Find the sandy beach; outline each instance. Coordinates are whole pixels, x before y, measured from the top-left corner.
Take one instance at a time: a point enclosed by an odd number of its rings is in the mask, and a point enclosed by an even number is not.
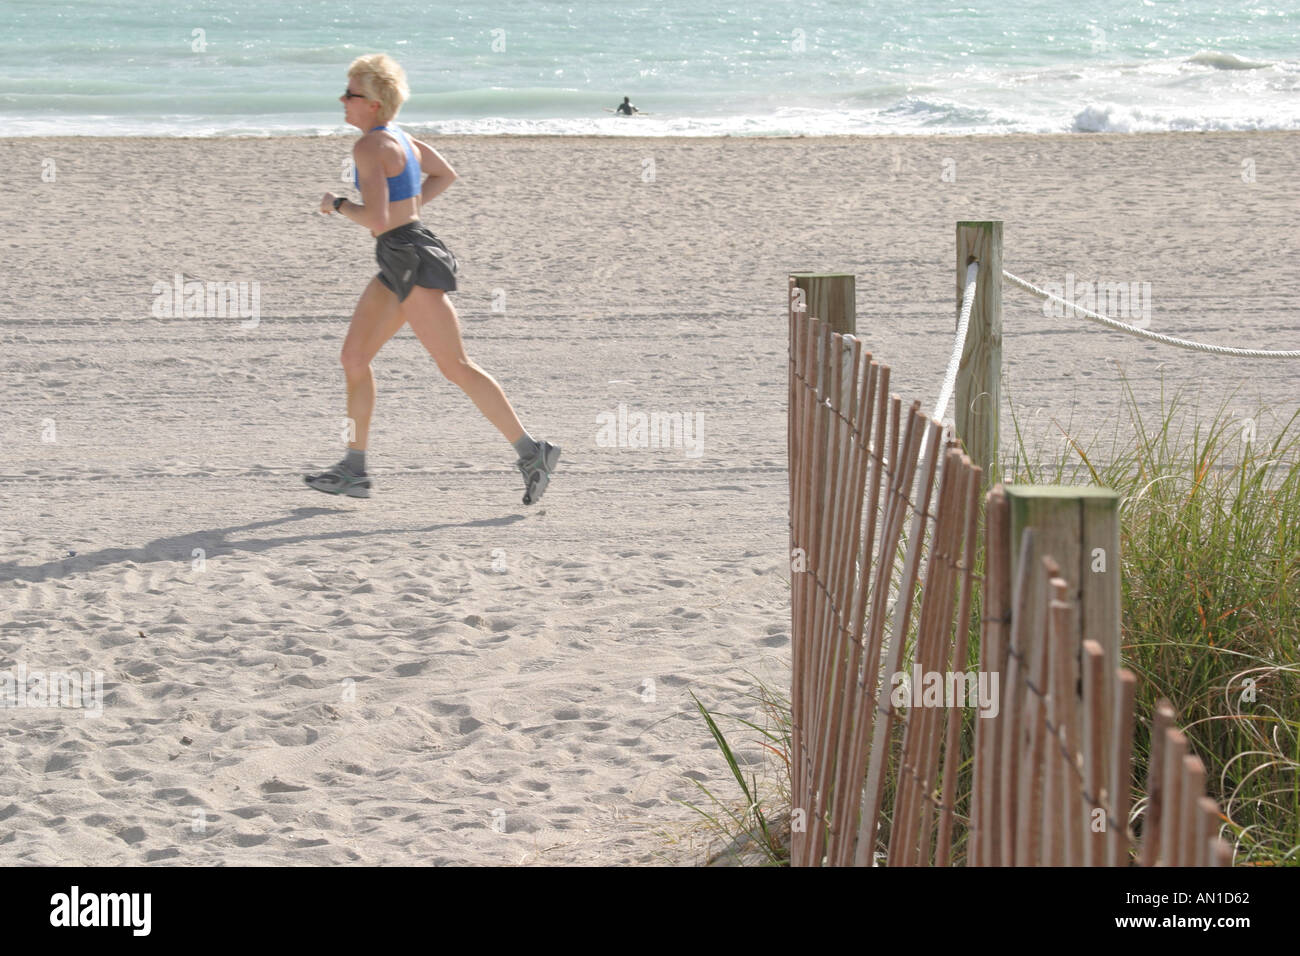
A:
[[[0,670],[100,672],[103,715],[39,706],[0,711],[0,864],[251,864],[700,865],[709,848],[688,801],[708,805],[695,781],[734,801],[740,795],[690,695],[715,711],[761,722],[755,678],[786,687],[790,647],[786,493],[786,275],[799,270],[855,272],[859,331],[905,400],[933,404],[953,342],[956,220],[1003,219],[1006,269],[1033,282],[1150,282],[1150,329],[1203,342],[1261,349],[1300,349],[1295,259],[1300,133],[796,138],[429,137],[461,176],[423,215],[461,262],[457,303],[470,356],[500,380],[527,429],[565,449],[558,474],[540,505],[526,508],[512,450],[404,328],[373,363],[379,392],[367,461],[377,493],[365,502],[312,493],[299,476],[340,458],[344,396],[339,351],[356,298],[375,269],[373,240],[359,225],[315,211],[324,190],[338,191],[352,139],[0,139],[4,265],[0,291],[0,360],[7,403],[0,468]],[[1052,418],[1084,441],[1122,416],[1121,369],[1146,413],[1179,386],[1210,416],[1222,405],[1258,420],[1261,441],[1300,407],[1297,363],[1210,356],[1140,341],[1077,318],[1047,318],[1034,298],[1004,290],[1004,451],[1012,448],[1011,408],[1049,457],[1062,443]],[[256,316],[158,314],[176,278],[248,285]],[[607,425],[639,414],[680,415],[696,429],[671,447],[640,447]],[[754,733],[727,719],[722,726],[756,774],[773,765]]]

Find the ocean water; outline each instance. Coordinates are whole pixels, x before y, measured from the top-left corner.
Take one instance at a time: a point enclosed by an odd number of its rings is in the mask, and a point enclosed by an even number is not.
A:
[[[495,0],[457,7],[422,0],[197,0],[0,0],[0,116],[4,135],[317,135],[346,131],[338,101],[352,57],[385,51],[404,65],[413,91],[398,120],[434,134],[780,135],[1300,129],[1300,4],[1206,0],[1048,0],[972,5],[924,0],[885,3],[868,0],[662,0],[629,4]],[[626,95],[647,114],[626,119],[606,113]]]

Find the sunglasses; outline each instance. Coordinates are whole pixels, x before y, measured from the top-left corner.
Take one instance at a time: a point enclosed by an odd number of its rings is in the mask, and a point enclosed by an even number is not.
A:
[[[366,98],[363,94],[359,94],[351,92],[349,88],[349,90],[345,90],[344,99],[358,98]]]

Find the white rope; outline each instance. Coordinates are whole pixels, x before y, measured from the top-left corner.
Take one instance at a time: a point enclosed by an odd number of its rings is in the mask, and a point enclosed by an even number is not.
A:
[[[1083,308],[1050,293],[1004,270],[1002,276],[1014,285],[1041,298],[1061,304],[1066,308],[1068,316],[1070,310],[1120,331],[1166,344],[1208,353],[1257,358],[1300,358],[1300,350],[1274,351],[1244,349],[1204,344],[1148,331]]]
[[[972,261],[968,266],[960,315],[953,350],[933,416],[936,421],[942,421],[952,395],[964,346],[975,294],[978,262]]]

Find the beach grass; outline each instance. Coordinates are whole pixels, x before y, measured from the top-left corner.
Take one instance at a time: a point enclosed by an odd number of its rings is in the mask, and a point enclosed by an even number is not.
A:
[[[1120,494],[1122,573],[1121,663],[1139,677],[1131,824],[1140,839],[1144,817],[1151,720],[1158,700],[1169,699],[1192,750],[1207,765],[1206,787],[1222,810],[1220,834],[1233,848],[1235,865],[1300,865],[1300,409],[1280,418],[1264,407],[1245,417],[1231,408],[1236,394],[1227,394],[1208,418],[1179,390],[1167,396],[1162,386],[1159,409],[1144,413],[1127,378],[1120,374],[1126,415],[1117,420],[1108,443],[1099,435],[1084,443],[1066,423],[1053,422],[1061,438],[1028,450],[1021,421],[1013,414],[1014,452],[998,469],[1003,482],[1106,486]],[[777,689],[761,684],[758,696],[769,716],[764,745],[779,757],[766,790],[754,774],[746,783],[714,718],[696,701],[741,787],[743,806],[710,793],[717,811],[704,814],[730,847],[762,847],[765,863],[788,863],[788,852],[770,844],[775,834],[787,834],[790,799],[789,700]],[[971,713],[963,721],[958,818],[969,805]],[[965,828],[954,833],[953,861],[964,862]],[[971,627],[971,662],[978,661],[978,623]],[[878,850],[887,844],[888,820],[882,818]],[[785,810],[785,831],[772,823]],[[981,618],[977,593],[971,621]]]
[[[723,731],[714,716],[692,692],[692,697],[744,798],[740,805],[731,797],[721,797],[713,793],[699,781],[689,777],[708,799],[706,808],[687,801],[688,805],[703,817],[707,827],[725,845],[709,855],[709,865],[788,865],[790,845],[791,770],[790,765],[790,705],[788,697],[761,680],[755,679],[759,691],[748,696],[759,704],[766,718],[766,726],[761,727],[749,720],[733,715],[723,715],[760,735],[762,748],[772,757],[761,779],[752,772],[748,782]]]
[[[1203,415],[1180,389],[1167,396],[1162,384],[1160,408],[1145,416],[1126,377],[1121,376],[1127,422],[1117,423],[1107,449],[1099,438],[1084,446],[1064,425],[1056,456],[1027,455],[1019,423],[1015,421],[1016,455],[1003,472],[1008,482],[1103,485],[1120,493],[1122,576],[1121,660],[1138,678],[1134,808],[1138,833],[1144,804],[1150,724],[1158,699],[1169,699],[1192,750],[1206,763],[1208,791],[1224,813],[1221,835],[1234,846],[1234,864],[1300,864],[1300,434],[1300,409],[1280,419],[1265,407],[1243,416],[1234,412],[1235,392],[1224,395],[1211,415]]]

